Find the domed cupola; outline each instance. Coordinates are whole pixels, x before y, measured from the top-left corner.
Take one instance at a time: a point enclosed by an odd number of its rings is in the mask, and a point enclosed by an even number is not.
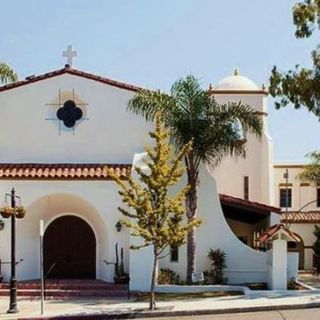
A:
[[[246,77],[240,75],[238,70],[236,68],[233,73],[233,75],[223,78],[214,88],[215,91],[256,91],[261,90],[253,81]]]

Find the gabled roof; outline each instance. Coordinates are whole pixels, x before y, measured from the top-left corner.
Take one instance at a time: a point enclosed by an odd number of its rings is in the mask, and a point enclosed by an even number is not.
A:
[[[294,211],[291,211],[287,212],[283,212],[281,215],[281,222],[288,223],[320,223],[320,211],[308,211],[302,212]]]
[[[130,164],[86,163],[77,164],[75,163],[0,163],[0,180],[106,180],[110,179],[105,169],[110,169],[117,174],[119,178],[126,179],[130,174],[132,165]]]
[[[89,73],[72,68],[68,65],[65,65],[65,67],[61,69],[46,73],[41,75],[35,76],[30,76],[23,80],[8,84],[0,87],[0,92],[9,90],[30,84],[65,74],[69,74],[77,76],[95,81],[127,90],[136,92],[143,89],[143,88],[114,80],[106,78]]]
[[[300,242],[300,240],[299,236],[295,233],[291,231],[282,224],[277,224],[272,226],[268,229],[260,236],[259,241],[263,243],[269,241],[279,239],[281,239],[289,241]]]
[[[256,202],[250,201],[224,194],[219,194],[221,204],[232,206],[249,211],[251,211],[267,215],[271,212],[278,213],[278,214],[282,213],[280,208],[271,206]]]

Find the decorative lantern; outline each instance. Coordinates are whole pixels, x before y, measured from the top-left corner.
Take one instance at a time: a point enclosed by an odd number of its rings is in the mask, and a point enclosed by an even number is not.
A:
[[[0,209],[0,213],[3,218],[9,218],[13,215],[11,214],[14,214],[14,209],[12,207],[8,206],[5,206]]]
[[[20,219],[24,218],[25,214],[26,214],[26,211],[24,207],[22,206],[17,206],[16,209],[16,218]]]

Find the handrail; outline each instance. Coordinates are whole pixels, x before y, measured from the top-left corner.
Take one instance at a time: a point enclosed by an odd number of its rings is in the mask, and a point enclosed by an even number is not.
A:
[[[44,276],[43,279],[43,284],[44,286],[43,290],[44,290],[43,294],[44,296],[44,300],[46,300],[46,280],[51,271],[53,270],[57,263],[55,262],[53,263],[52,263],[47,272]]]
[[[5,264],[11,264],[11,261],[2,261],[0,258],[0,275],[1,277],[2,265]],[[16,266],[17,265],[25,260],[21,259],[20,260],[15,262]]]
[[[44,274],[44,279],[46,279],[52,270],[53,270],[57,263],[55,261],[54,264],[53,262],[45,275]]]

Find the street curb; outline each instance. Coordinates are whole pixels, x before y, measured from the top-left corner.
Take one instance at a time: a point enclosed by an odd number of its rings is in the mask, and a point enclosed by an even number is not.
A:
[[[93,319],[91,320],[100,319],[98,320],[107,319],[133,319],[144,318],[167,317],[197,316],[206,315],[224,314],[243,313],[253,312],[272,311],[305,309],[320,308],[320,303],[319,302],[315,303],[311,303],[290,305],[259,306],[253,307],[242,307],[222,309],[214,309],[192,310],[182,311],[184,310],[174,311],[144,311],[122,312],[113,312],[101,314],[80,314],[74,315],[52,316],[34,317],[30,317],[18,318],[18,320],[52,320],[56,319],[63,320],[72,320]]]

